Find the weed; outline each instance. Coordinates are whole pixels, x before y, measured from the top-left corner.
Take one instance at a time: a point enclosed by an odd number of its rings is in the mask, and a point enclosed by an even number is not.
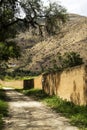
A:
[[[8,114],[7,115],[8,111],[7,108],[8,110],[8,106],[7,103],[1,100],[0,101],[0,114],[2,114],[2,116],[7,116]]]

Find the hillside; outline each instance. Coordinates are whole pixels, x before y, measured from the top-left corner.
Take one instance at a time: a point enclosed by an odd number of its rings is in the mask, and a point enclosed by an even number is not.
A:
[[[33,36],[31,36],[29,32],[21,33],[18,36],[16,40],[17,42],[20,46],[22,50],[22,57],[17,61],[16,62],[18,68],[25,70],[37,71],[41,71],[43,69],[47,69],[53,66],[52,60],[55,59],[59,51],[60,52],[63,54],[65,52],[74,51],[79,53],[84,60],[85,64],[87,61],[87,17],[85,17],[73,14],[70,14],[69,16],[69,20],[64,26],[61,31],[61,33],[57,35],[46,38],[48,37],[46,37],[44,41],[40,41],[39,37]]]

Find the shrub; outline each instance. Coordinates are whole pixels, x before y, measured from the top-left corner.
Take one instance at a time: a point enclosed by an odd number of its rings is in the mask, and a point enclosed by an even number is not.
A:
[[[63,66],[64,68],[69,67],[71,67],[83,64],[83,60],[78,53],[74,52],[68,52],[70,53],[65,53],[63,57]]]
[[[68,52],[64,53],[63,57],[61,54],[62,53],[58,53],[56,57],[57,58],[52,60],[53,66],[52,70],[55,71],[55,70],[58,71],[63,70],[65,68],[72,67],[83,64],[83,59],[79,56],[81,55],[75,52]],[[54,63],[54,61],[55,61],[55,62]]]

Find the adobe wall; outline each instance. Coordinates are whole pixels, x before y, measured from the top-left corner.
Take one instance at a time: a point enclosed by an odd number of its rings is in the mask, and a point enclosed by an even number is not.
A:
[[[32,79],[20,80],[14,80],[6,81],[0,80],[0,85],[4,87],[10,87],[24,89],[29,89],[33,88],[38,89],[42,89],[42,75],[41,75],[37,77]]]
[[[23,81],[24,83],[23,84],[23,88],[26,89],[33,89],[31,88],[38,89],[42,89],[42,75],[36,77],[35,78],[29,79]]]
[[[18,88],[22,89],[23,87],[23,81],[21,80],[16,80],[6,81],[0,80],[0,85],[4,87],[9,87]]]
[[[54,95],[54,94],[58,96],[63,99],[67,99],[66,100],[74,102],[75,104],[82,105],[87,105],[87,66],[77,66],[79,67],[75,67],[68,69],[67,69],[61,72],[52,73],[48,74],[44,74],[37,77],[33,79],[22,81],[16,80],[8,82],[6,81],[1,81],[0,79],[0,84],[3,86],[19,88],[29,89],[33,88],[38,89],[42,89],[47,93],[50,95]]]
[[[37,89],[42,89],[42,75],[39,76],[35,78],[34,79],[34,88]]]
[[[44,81],[43,88],[45,92],[51,95],[55,94],[56,95],[63,99],[67,99],[66,100],[74,102],[75,104],[82,105],[86,105],[87,103],[87,67],[85,66],[77,66],[79,67],[69,68],[71,69],[66,69],[65,71],[58,73],[45,74],[43,75]]]

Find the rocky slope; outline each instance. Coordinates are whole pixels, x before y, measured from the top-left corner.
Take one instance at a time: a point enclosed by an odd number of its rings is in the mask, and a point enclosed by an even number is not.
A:
[[[21,69],[35,71],[40,71],[45,68],[45,69],[48,68],[52,67],[52,60],[57,56],[58,52],[62,52],[60,53],[64,54],[64,52],[74,51],[79,53],[84,60],[85,64],[87,61],[87,17],[85,17],[73,14],[70,14],[69,16],[69,20],[64,26],[62,29],[60,34],[50,37],[46,38],[45,40],[40,42],[39,38],[35,37],[37,36],[32,36],[32,38],[29,34],[29,32],[23,33],[21,33],[18,37],[17,41],[20,46],[21,46],[22,52],[22,56],[17,63],[17,64]]]

